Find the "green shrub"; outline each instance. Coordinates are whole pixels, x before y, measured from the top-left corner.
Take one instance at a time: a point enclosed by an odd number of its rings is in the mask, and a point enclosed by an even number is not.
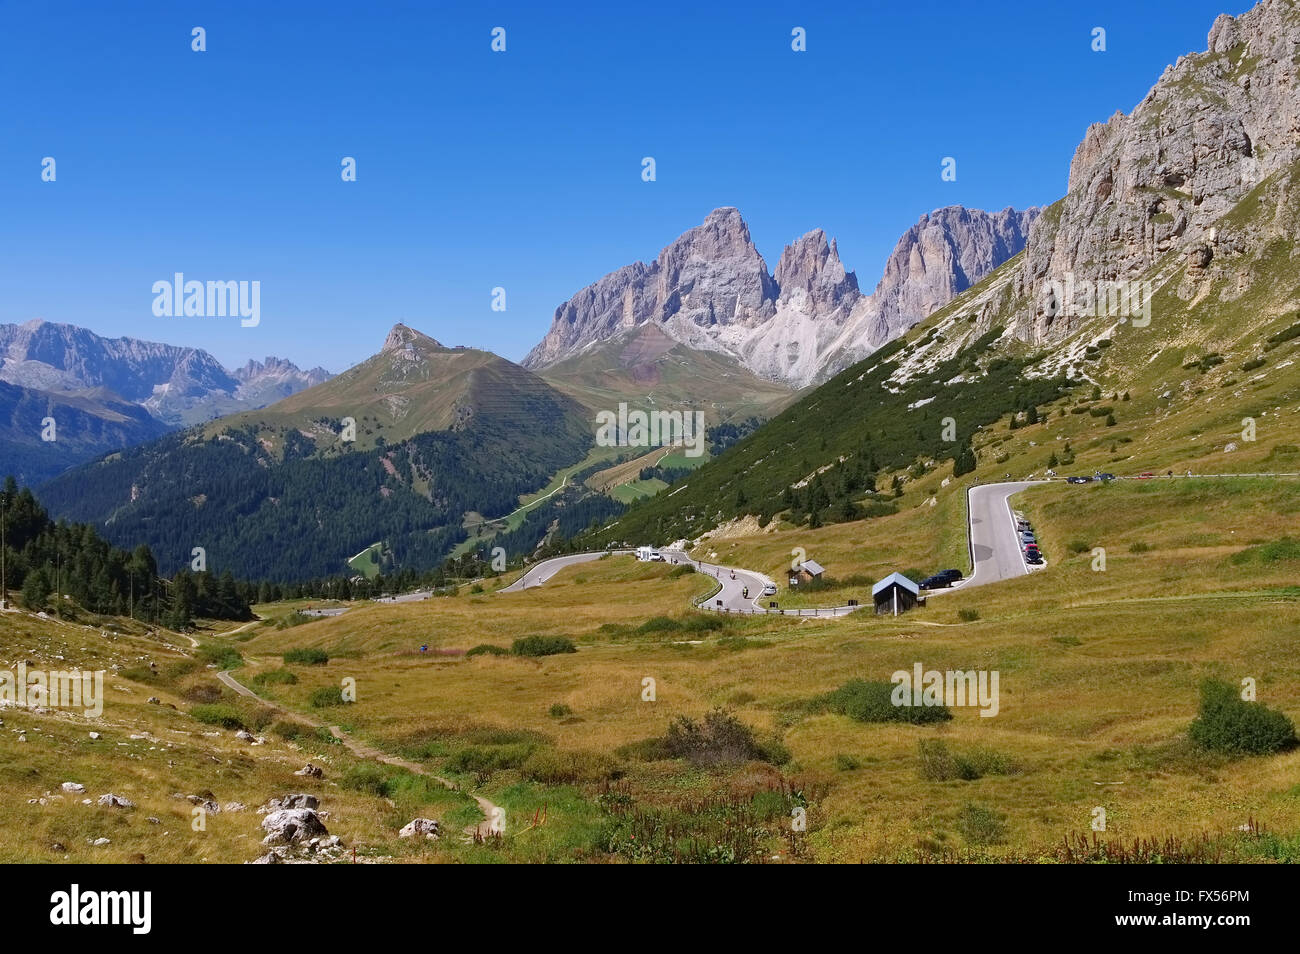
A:
[[[284,653],[282,659],[287,664],[324,665],[329,661],[329,655],[324,650],[313,648],[295,648]]]
[[[668,573],[668,578],[673,579],[679,578],[685,575],[696,572],[694,566],[690,564],[684,564],[675,568]]]
[[[259,688],[269,685],[292,685],[298,682],[297,676],[292,672],[286,669],[276,669],[258,673],[251,681],[252,685]]]
[[[681,630],[687,632],[712,632],[726,628],[731,618],[715,613],[697,613],[687,617],[681,621]]]
[[[325,686],[313,690],[309,698],[310,704],[316,708],[339,706],[346,704],[339,687]]]
[[[1268,708],[1261,703],[1243,701],[1237,688],[1219,680],[1207,679],[1202,683],[1199,715],[1189,726],[1188,734],[1193,741],[1207,750],[1235,755],[1258,755],[1275,753],[1295,746],[1297,742],[1294,724],[1285,714]]]
[[[222,703],[196,704],[190,710],[190,715],[202,723],[219,726],[229,729],[246,729],[243,713],[233,705]]]
[[[603,753],[558,750],[551,747],[535,750],[520,766],[520,772],[527,779],[545,785],[597,784],[618,779],[624,774],[616,760]]]
[[[1231,562],[1238,565],[1249,563],[1263,563],[1267,564],[1300,560],[1300,541],[1290,537],[1283,537],[1276,540],[1243,549],[1231,557]]]
[[[551,636],[533,635],[517,639],[513,642],[511,652],[516,656],[539,657],[560,654],[577,652],[576,646],[570,638],[562,636]]]
[[[753,760],[768,760],[788,755],[781,746],[765,748],[758,743],[751,728],[730,713],[718,708],[709,712],[698,722],[686,716],[679,716],[674,719],[663,739],[663,749],[670,758],[684,758],[694,765],[709,767],[738,763]]]
[[[446,767],[452,772],[488,775],[496,771],[521,767],[537,749],[537,743],[523,742],[503,745],[472,745],[458,750],[447,760]]]
[[[195,649],[194,654],[202,663],[216,665],[218,669],[227,670],[236,668],[244,664],[241,654],[233,648],[211,644],[201,644]]]
[[[549,707],[548,714],[553,718],[562,718],[573,714],[572,708],[567,705],[560,703],[554,703]]]
[[[965,622],[972,622],[978,620],[980,617],[978,610],[971,608],[963,608],[958,611],[959,620],[960,619]]]
[[[1300,321],[1271,336],[1266,339],[1266,343],[1265,350],[1270,350],[1287,341],[1300,336]]]
[[[1266,359],[1261,356],[1244,362],[1241,366],[1241,371],[1248,372],[1260,368],[1266,364]]]
[[[628,760],[647,762],[668,760],[673,757],[668,751],[663,738],[650,738],[625,744],[615,749],[615,754],[620,758]]]
[[[976,845],[988,845],[1004,841],[1006,832],[1005,816],[1001,813],[983,806],[967,803],[958,815],[957,829],[969,843]]]
[[[843,753],[837,753],[834,758],[835,766],[837,770],[846,772],[858,770],[861,766],[861,762],[853,756]]]
[[[896,705],[891,701],[895,685],[890,682],[870,682],[863,680],[852,680],[816,701],[819,708],[847,716],[859,722],[904,722],[916,724],[924,724],[950,720],[953,716],[945,705],[934,706]]]
[[[681,623],[677,620],[663,616],[657,616],[647,620],[634,631],[639,634],[645,634],[659,632],[668,632],[675,631],[681,628]]]
[[[351,766],[346,770],[340,780],[340,784],[345,788],[369,794],[378,797],[389,797],[388,773],[376,765],[363,763]]]
[[[279,720],[272,723],[270,731],[278,737],[288,741],[291,741],[310,736],[313,732],[313,727],[295,720]]]
[[[492,644],[479,644],[468,650],[465,654],[468,657],[483,655],[503,656],[510,655],[510,650],[503,647]]]
[[[1130,545],[1129,550],[1130,553],[1137,554],[1148,552],[1152,549],[1151,545],[1144,541],[1138,541]]]
[[[977,749],[965,754],[952,753],[944,741],[937,739],[926,739],[919,742],[920,763],[918,771],[921,778],[929,781],[976,780],[987,775],[1008,775],[1015,770],[1013,763],[996,751],[985,749]]]
[[[1089,542],[1081,540],[1074,540],[1069,543],[1067,549],[1073,554],[1078,554],[1086,552],[1092,549],[1092,546]]]

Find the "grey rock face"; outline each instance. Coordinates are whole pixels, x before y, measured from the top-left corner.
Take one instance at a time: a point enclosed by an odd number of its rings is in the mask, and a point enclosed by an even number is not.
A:
[[[776,268],[775,280],[779,290],[778,304],[788,304],[798,301],[813,314],[825,314],[847,305],[851,307],[860,295],[855,273],[846,271],[839,257],[837,244],[833,239],[828,243],[823,231],[817,228],[785,248]]]
[[[0,325],[0,381],[31,389],[57,393],[101,389],[145,409],[156,419],[172,425],[182,425],[241,410],[261,407],[328,379],[330,374],[320,367],[305,372],[283,359],[268,357],[265,362],[252,361],[234,373],[226,370],[212,355],[203,350],[124,337],[110,339],[73,325],[46,322],[38,319],[21,324]]]
[[[550,331],[522,363],[538,369],[644,323],[655,322],[672,338],[694,348],[727,352],[760,376],[798,386],[806,385],[864,356],[928,314],[1020,250],[1029,224],[1038,211],[987,213],[954,207],[927,215],[901,239],[874,295],[862,296],[855,274],[843,267],[836,243],[817,228],[785,247],[772,276],[751,240],[749,230],[736,208],[719,209],[662,251],[653,264],[636,263],[617,270],[584,289],[557,309]]]
[[[37,320],[18,325],[0,325],[0,379],[23,386],[45,390],[80,390],[102,386],[131,401],[141,403],[152,397],[157,387],[166,386],[178,394],[193,394],[208,390],[234,391],[239,385],[211,355],[201,350],[127,338],[107,339],[81,327]]]
[[[924,216],[900,238],[873,293],[858,303],[839,342],[823,363],[823,376],[828,376],[860,360],[928,316],[1021,251],[1041,210],[1037,207],[1021,211],[1009,208],[993,213],[951,205]]]
[[[637,263],[621,268],[582,290],[556,310],[550,331],[521,363],[527,368],[536,369],[649,320],[659,322],[674,339],[706,348],[711,340],[710,330],[732,322],[751,327],[773,314],[777,288],[752,240],[747,226],[735,208],[721,208],[710,214],[702,225],[690,230],[661,251],[654,263]]]
[[[1219,15],[1208,34],[1206,52],[1184,56],[1168,68],[1131,114],[1116,113],[1107,122],[1089,127],[1071,162],[1066,196],[1032,228],[1016,292],[1038,300],[1045,283],[1072,273],[1078,281],[1113,281],[1129,279],[1150,271],[1169,251],[1185,254],[1192,282],[1213,258],[1216,239],[1212,225],[1266,177],[1291,165],[1300,155],[1300,92],[1294,61],[1300,37],[1300,7],[1287,0],[1265,0],[1237,18]],[[1023,339],[1038,342],[1059,340],[1076,330],[1080,318],[1053,316],[1040,300],[1032,312],[1020,318],[1014,332]]]

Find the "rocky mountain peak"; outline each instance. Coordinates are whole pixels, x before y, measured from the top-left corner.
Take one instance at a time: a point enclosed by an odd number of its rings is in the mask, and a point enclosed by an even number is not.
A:
[[[1219,15],[1208,33],[1206,51],[1183,56],[1170,66],[1130,114],[1119,113],[1087,130],[1070,164],[1067,195],[1053,208],[1052,221],[1033,228],[1015,291],[1032,300],[1048,280],[1117,281],[1145,273],[1170,251],[1179,250],[1202,259],[1214,256],[1215,224],[1261,181],[1300,160],[1300,86],[1296,80],[1294,59],[1300,40],[1300,6],[1290,0],[1264,0],[1240,16]],[[1015,333],[1029,341],[1053,340],[1073,333],[1078,322],[1045,313],[1042,303],[1019,324]]]
[[[787,303],[799,297],[818,312],[827,312],[843,306],[851,307],[860,293],[855,273],[846,270],[840,259],[836,242],[828,242],[823,229],[814,229],[791,244],[786,246],[778,262],[774,278],[780,290],[779,303]]]
[[[381,353],[387,353],[405,351],[420,346],[426,346],[441,349],[442,345],[434,339],[399,322],[391,328],[381,349]]]
[[[747,225],[737,209],[722,206],[666,247],[652,263],[632,263],[584,288],[557,308],[549,332],[522,362],[526,368],[541,368],[651,321],[673,339],[694,348],[728,353],[761,377],[801,387],[865,355],[928,314],[1021,249],[1029,223],[1038,210],[991,213],[955,208],[935,211],[904,237],[875,296],[862,296],[855,273],[844,268],[836,242],[814,228],[784,249],[773,276],[753,242]]]

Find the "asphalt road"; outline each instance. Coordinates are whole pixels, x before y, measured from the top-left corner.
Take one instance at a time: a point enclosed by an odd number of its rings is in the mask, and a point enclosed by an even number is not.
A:
[[[973,570],[972,574],[956,587],[927,592],[933,595],[1010,579],[1033,572],[1024,562],[1010,498],[1024,489],[1048,481],[1020,481],[980,485],[970,488],[968,496],[969,514],[968,530]],[[696,561],[682,551],[660,550],[669,564],[691,564],[699,573],[716,578],[722,589],[699,604],[701,609],[746,613],[765,612],[768,598],[762,596],[762,589],[773,580],[754,570]],[[565,567],[600,559],[604,552],[565,555],[547,560],[532,567],[516,581],[498,592],[516,592],[543,584]],[[817,615],[844,615],[860,607],[841,606],[816,610]],[[628,554],[632,550],[618,550],[613,553]]]
[[[1023,558],[1010,499],[1014,494],[1044,481],[1022,481],[973,486],[968,493],[969,517],[969,535],[973,572],[960,588],[982,585],[1024,575],[1030,571]]]
[[[761,593],[765,586],[774,582],[763,574],[747,569],[700,562],[692,559],[682,551],[662,551],[667,559],[678,564],[690,564],[701,574],[714,577],[723,588],[700,604],[701,608],[733,612],[754,612],[759,610],[759,604],[766,605]],[[747,587],[749,595],[747,599],[744,594]]]
[[[544,584],[548,580],[558,571],[568,566],[599,560],[608,553],[620,555],[631,553],[631,550],[611,550],[567,555],[546,560],[531,567],[516,582],[500,589],[498,593],[516,592]]]

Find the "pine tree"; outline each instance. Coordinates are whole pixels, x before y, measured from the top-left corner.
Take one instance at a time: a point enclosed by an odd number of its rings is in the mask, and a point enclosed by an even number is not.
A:
[[[28,608],[34,611],[40,611],[45,609],[46,603],[52,591],[52,586],[43,568],[38,568],[27,574],[24,580],[21,593],[23,604]]]
[[[961,476],[976,470],[976,459],[972,448],[968,442],[963,448],[954,461],[953,472],[953,476]]]

